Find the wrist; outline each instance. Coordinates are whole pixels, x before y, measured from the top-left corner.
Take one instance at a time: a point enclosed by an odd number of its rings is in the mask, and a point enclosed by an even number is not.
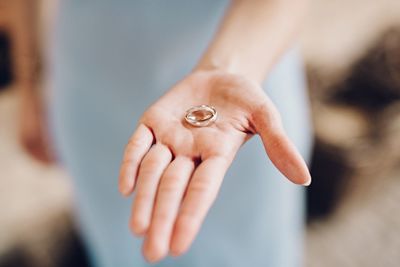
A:
[[[238,56],[211,56],[205,55],[198,63],[193,70],[193,72],[199,72],[204,71],[211,72],[209,71],[218,72],[222,72],[228,74],[241,76],[245,78],[253,81],[259,84],[263,81],[263,74],[261,71],[257,70],[255,66],[251,67],[246,66],[246,64],[242,63]]]
[[[195,70],[202,70],[206,71],[213,70],[218,70],[234,74],[239,74],[235,57],[231,56],[221,56],[207,55],[207,54],[202,57],[198,63],[195,68]]]

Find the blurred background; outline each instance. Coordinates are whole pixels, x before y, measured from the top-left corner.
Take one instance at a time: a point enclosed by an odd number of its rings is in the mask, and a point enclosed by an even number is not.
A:
[[[306,66],[315,132],[315,145],[311,167],[313,183],[307,190],[306,266],[387,266],[400,267],[400,0],[395,0],[312,0],[305,27],[300,38]],[[34,160],[25,152],[20,143],[19,121],[19,93],[24,89],[41,90],[46,72],[43,62],[44,39],[49,28],[54,1],[48,0],[0,0],[0,267],[20,267],[87,266],[85,254],[75,229],[71,209],[72,195],[66,174],[56,166],[46,166]]]

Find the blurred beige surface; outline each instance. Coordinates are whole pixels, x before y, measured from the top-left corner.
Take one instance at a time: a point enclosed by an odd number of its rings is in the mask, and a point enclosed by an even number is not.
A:
[[[393,160],[389,162],[385,159],[386,146],[392,145],[383,143],[373,144],[364,138],[364,134],[373,123],[368,116],[351,108],[327,106],[317,101],[313,102],[313,116],[317,134],[323,136],[332,144],[353,151],[350,157],[358,169],[352,177],[338,207],[332,215],[326,218],[312,223],[307,232],[307,243],[306,266],[318,267],[343,266],[381,266],[396,267],[400,265],[400,216],[399,212],[400,194],[400,167],[395,158],[399,153],[392,155]],[[17,119],[18,103],[15,89],[0,93],[0,256],[15,247],[22,246],[39,261],[47,259],[43,254],[48,247],[53,245],[52,237],[67,227],[71,227],[69,219],[72,197],[69,183],[63,171],[55,167],[48,168],[30,159],[22,150],[17,141]],[[312,68],[316,68],[332,79],[326,82],[333,82],[346,72],[352,64],[389,25],[400,24],[400,0],[373,1],[369,0],[332,1],[313,0],[311,5],[311,9],[302,38],[302,45],[307,65]],[[400,133],[400,116],[395,115],[388,129],[396,133]],[[377,154],[367,155],[362,151],[369,151],[374,150]],[[47,262],[43,267],[52,265]],[[48,21],[46,16],[43,21]]]
[[[379,34],[391,25],[400,24],[400,1],[396,0],[338,0],[334,1],[324,0],[310,0],[310,6],[302,38],[303,53],[308,64],[325,69],[330,72],[341,72],[353,62],[355,58],[359,57],[374,39],[378,38]]]
[[[316,222],[311,225],[308,230],[307,241],[307,262],[306,266],[326,266],[330,267],[339,266],[385,266],[392,267],[399,266],[400,262],[400,217],[399,213],[400,193],[400,168],[382,176],[375,174],[371,176],[366,175],[358,178],[359,182],[365,183],[362,187],[369,187],[361,193],[356,189],[352,190],[354,194],[343,200],[341,205],[336,213],[330,218],[321,222]]]
[[[60,239],[55,236],[64,234],[66,226],[70,228],[70,219],[71,193],[70,186],[63,171],[55,167],[46,167],[32,160],[22,149],[17,141],[17,121],[18,103],[15,90],[0,93],[0,215],[0,264],[2,255],[6,255],[14,249],[21,250],[29,256],[31,260],[43,263],[43,267],[50,266],[45,264],[47,258],[46,253],[52,250],[54,243]]]
[[[340,266],[385,266],[394,267],[400,265],[400,215],[399,211],[400,195],[400,141],[400,107],[398,103],[373,116],[362,111],[348,106],[327,105],[320,99],[313,99],[313,116],[316,134],[326,142],[346,152],[347,159],[354,169],[354,173],[345,179],[346,186],[339,203],[333,214],[326,218],[312,222],[307,231],[307,243],[306,266],[316,267],[323,266],[329,267]],[[396,0],[373,1],[369,0],[333,1],[315,1],[307,20],[307,26],[302,37],[303,50],[307,65],[311,69],[316,70],[329,80],[320,82],[328,86],[334,84],[344,76],[353,65],[354,61],[361,57],[372,44],[378,42],[383,31],[394,25],[400,25],[400,1]],[[377,140],[367,134],[376,130],[384,136]],[[313,95],[325,94],[317,91]],[[322,88],[312,88],[317,90]]]

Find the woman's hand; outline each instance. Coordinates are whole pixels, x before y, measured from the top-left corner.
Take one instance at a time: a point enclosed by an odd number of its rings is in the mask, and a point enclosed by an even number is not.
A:
[[[141,118],[137,129],[130,139],[125,151],[120,173],[119,186],[121,193],[127,196],[136,188],[136,195],[133,205],[130,227],[135,234],[144,236],[143,253],[148,261],[153,262],[160,260],[170,252],[174,256],[181,255],[189,248],[218,192],[225,174],[241,145],[255,134],[260,134],[268,156],[274,164],[288,179],[297,184],[309,184],[311,179],[306,165],[294,146],[285,134],[278,111],[259,85],[241,76],[215,71],[199,71],[192,74],[175,86],[148,109]],[[185,111],[190,108],[202,104],[214,106],[219,114],[216,122],[206,127],[193,127],[184,120]]]
[[[43,107],[37,94],[25,91],[21,93],[20,101],[19,128],[19,139],[24,149],[35,159],[45,164],[50,164],[54,162],[55,158],[51,144],[50,139],[46,130],[47,129],[46,124],[45,117],[43,113]]]

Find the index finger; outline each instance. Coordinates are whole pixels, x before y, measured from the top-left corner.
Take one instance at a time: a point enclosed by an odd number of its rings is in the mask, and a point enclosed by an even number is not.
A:
[[[154,137],[152,131],[148,127],[143,124],[139,124],[136,130],[132,135],[129,140],[128,144],[126,146],[120,170],[119,181],[119,190],[123,195],[127,196],[132,192],[134,188],[138,170],[140,164],[145,155],[149,150],[153,143]]]

